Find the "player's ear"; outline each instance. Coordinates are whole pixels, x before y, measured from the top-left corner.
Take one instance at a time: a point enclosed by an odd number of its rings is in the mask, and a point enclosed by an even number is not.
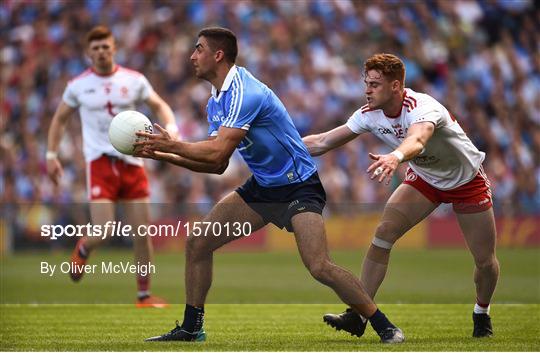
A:
[[[222,50],[217,50],[215,53],[215,58],[216,62],[220,62],[220,61],[224,60],[224,51]]]
[[[395,90],[400,90],[401,88],[401,84],[399,80],[394,80],[392,83],[392,89]]]

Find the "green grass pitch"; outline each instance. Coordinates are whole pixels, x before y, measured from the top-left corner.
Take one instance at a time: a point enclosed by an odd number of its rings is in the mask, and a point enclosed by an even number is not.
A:
[[[183,254],[159,253],[155,260],[157,272],[153,277],[153,292],[168,299],[173,305],[166,309],[136,309],[134,305],[135,282],[131,274],[91,275],[76,284],[71,283],[65,273],[49,277],[39,273],[40,261],[59,263],[66,260],[67,254],[26,253],[0,258],[0,351],[333,351],[540,351],[540,262],[537,249],[501,249],[498,253],[501,264],[501,277],[491,310],[495,336],[488,339],[472,339],[471,313],[475,287],[472,281],[472,260],[466,250],[396,250],[392,256],[389,274],[377,298],[381,308],[406,334],[406,343],[399,345],[381,345],[370,326],[361,339],[334,330],[322,323],[322,313],[343,311],[344,307],[330,290],[311,279],[296,253],[218,253],[215,258],[214,282],[208,300],[205,328],[209,337],[205,343],[144,343],[143,338],[163,333],[173,328],[175,319],[181,320],[183,311]],[[336,262],[358,273],[363,255],[361,251],[331,253]],[[92,258],[92,262],[131,260],[132,254],[128,251],[102,250]]]

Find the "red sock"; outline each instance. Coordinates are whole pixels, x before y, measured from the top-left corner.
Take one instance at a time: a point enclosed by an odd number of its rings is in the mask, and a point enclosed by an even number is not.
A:
[[[480,307],[485,308],[489,307],[490,303],[481,303],[478,299],[477,297],[476,301],[476,305],[477,303]]]
[[[149,293],[150,277],[149,275],[143,276],[139,275],[138,274],[137,279],[138,297],[141,298],[149,296],[150,292]]]

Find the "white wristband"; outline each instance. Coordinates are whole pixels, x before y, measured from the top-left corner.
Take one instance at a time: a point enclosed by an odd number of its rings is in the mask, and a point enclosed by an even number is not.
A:
[[[394,150],[394,151],[390,153],[399,159],[397,160],[401,163],[402,162],[404,158],[404,154],[400,151],[398,150]]]
[[[58,156],[57,152],[49,151],[47,151],[46,154],[46,159],[49,160],[56,159]]]

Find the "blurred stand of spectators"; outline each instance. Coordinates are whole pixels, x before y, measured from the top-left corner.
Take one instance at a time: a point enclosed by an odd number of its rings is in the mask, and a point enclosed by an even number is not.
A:
[[[492,182],[496,213],[508,215],[540,213],[540,3],[526,0],[358,1],[347,0],[243,1],[210,0],[176,1],[103,0],[69,1],[7,0],[0,3],[0,96],[1,167],[0,182],[2,203],[28,207],[42,203],[85,203],[85,163],[81,155],[81,131],[78,119],[73,120],[60,152],[65,168],[62,188],[54,188],[46,176],[45,165],[46,136],[52,115],[67,81],[86,69],[83,36],[95,24],[106,24],[112,28],[118,43],[117,62],[145,73],[158,93],[173,107],[182,136],[188,140],[206,139],[206,103],[211,87],[195,78],[189,60],[199,28],[211,25],[227,26],[237,33],[242,51],[239,61],[271,87],[284,102],[302,135],[313,133],[339,125],[364,103],[362,65],[364,59],[376,52],[392,52],[404,58],[407,70],[406,86],[430,94],[449,107],[477,146],[487,153],[485,168]],[[365,136],[318,160],[321,176],[328,193],[330,212],[347,210],[346,204],[382,204],[392,191],[386,187],[369,181],[365,170],[368,165],[367,151],[377,152],[384,148],[375,138]],[[153,203],[199,203],[202,210],[241,183],[249,173],[235,155],[224,176],[199,175],[171,165],[149,162]]]

